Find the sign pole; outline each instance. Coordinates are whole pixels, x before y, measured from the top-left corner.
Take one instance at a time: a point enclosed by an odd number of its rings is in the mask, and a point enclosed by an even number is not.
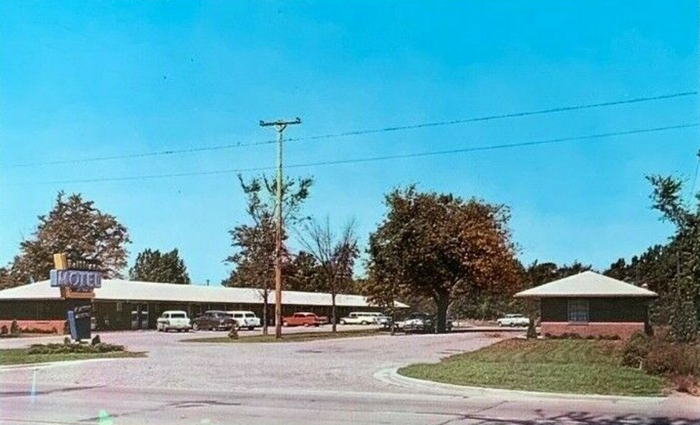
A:
[[[90,338],[92,311],[92,304],[90,300],[94,297],[94,289],[101,287],[101,274],[100,270],[94,270],[78,261],[75,269],[70,269],[66,253],[55,253],[53,257],[55,269],[50,271],[50,283],[52,287],[59,287],[62,300],[66,300],[67,312],[67,317],[71,338],[77,341]],[[82,261],[87,264],[87,261]]]

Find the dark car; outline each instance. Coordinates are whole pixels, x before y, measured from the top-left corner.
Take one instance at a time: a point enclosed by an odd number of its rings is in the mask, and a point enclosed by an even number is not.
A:
[[[405,332],[435,332],[436,328],[437,322],[434,316],[430,314],[421,312],[413,312],[403,321],[396,322],[396,326],[401,330]],[[452,320],[448,319],[446,325],[446,331],[449,332],[452,330]]]
[[[224,311],[211,310],[194,319],[192,326],[193,330],[231,330],[236,323],[236,322],[231,315]]]

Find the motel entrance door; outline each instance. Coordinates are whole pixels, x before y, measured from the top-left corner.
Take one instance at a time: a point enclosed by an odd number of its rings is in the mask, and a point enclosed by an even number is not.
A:
[[[149,321],[149,313],[147,304],[136,304],[136,308],[131,312],[131,329],[133,330],[148,329]]]

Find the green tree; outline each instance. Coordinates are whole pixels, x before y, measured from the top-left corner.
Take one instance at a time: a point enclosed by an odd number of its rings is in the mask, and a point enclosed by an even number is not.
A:
[[[297,253],[292,259],[285,271],[286,276],[285,287],[288,290],[315,292],[323,291],[322,272],[318,263],[313,255],[303,250]]]
[[[544,284],[556,280],[587,271],[592,269],[590,265],[585,265],[577,261],[570,264],[565,264],[560,266],[552,262],[539,263],[536,259],[533,263],[526,267],[524,271],[525,287],[528,288]]]
[[[465,200],[450,194],[424,193],[418,192],[414,186],[392,192],[385,198],[388,210],[384,220],[370,238],[370,268],[380,282],[391,282],[399,287],[399,291],[429,297],[434,301],[437,314],[437,330],[442,333],[446,330],[447,311],[453,301],[462,296],[478,296],[485,294],[512,293],[518,281],[517,261],[514,257],[515,250],[507,225],[509,218],[508,210],[505,206],[489,204],[475,199]]]
[[[331,296],[331,316],[332,332],[336,332],[337,319],[336,308],[336,295],[350,288],[353,281],[352,276],[354,263],[359,253],[354,227],[354,220],[347,224],[338,236],[331,229],[328,217],[323,224],[313,220],[305,226],[305,232],[301,234],[299,238],[306,251],[314,257],[319,266],[320,280],[323,289],[327,290]]]
[[[269,294],[274,281],[275,241],[275,207],[276,181],[263,176],[246,181],[239,175],[239,181],[246,199],[246,212],[250,220],[249,223],[236,225],[230,232],[234,252],[226,258],[225,262],[232,264],[233,268],[228,278],[223,281],[222,285],[258,288],[263,305],[263,334],[268,335],[268,310]],[[309,177],[299,179],[285,179],[282,189],[284,221],[289,225],[294,225],[307,218],[300,215],[301,204],[308,198],[313,181]],[[283,267],[287,269],[292,258],[286,246],[287,232],[282,234],[283,243],[282,250]]]
[[[190,284],[190,279],[184,262],[179,256],[177,248],[163,254],[158,250],[147,249],[138,254],[134,266],[130,269],[129,274],[131,280],[154,282],[158,282],[184,284]]]
[[[94,201],[85,201],[79,193],[68,196],[59,191],[53,209],[46,215],[38,216],[39,223],[31,238],[20,243],[20,254],[16,256],[5,275],[5,285],[15,285],[48,278],[49,272],[53,267],[53,253],[65,252],[70,260],[90,260],[103,271],[106,278],[121,277],[121,272],[127,265],[127,251],[126,246],[130,241],[127,230],[114,216],[102,212],[94,206]]]
[[[653,186],[652,200],[654,208],[661,212],[663,219],[675,224],[676,232],[672,245],[676,260],[676,272],[672,282],[673,287],[668,290],[672,298],[670,303],[671,309],[669,320],[672,332],[676,340],[683,342],[695,341],[698,336],[698,324],[700,300],[700,208],[696,205],[693,209],[684,203],[682,197],[682,184],[680,180],[673,177],[651,176],[647,178]]]

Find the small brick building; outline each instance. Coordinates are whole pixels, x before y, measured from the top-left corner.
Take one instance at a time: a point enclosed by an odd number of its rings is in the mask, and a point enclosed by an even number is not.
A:
[[[658,296],[655,292],[590,271],[580,273],[517,293],[514,297],[540,300],[540,334],[547,336],[553,336],[565,334],[576,334],[583,337],[592,336],[618,336],[622,338],[628,338],[637,331],[645,331],[649,328],[648,313],[649,302]]]

